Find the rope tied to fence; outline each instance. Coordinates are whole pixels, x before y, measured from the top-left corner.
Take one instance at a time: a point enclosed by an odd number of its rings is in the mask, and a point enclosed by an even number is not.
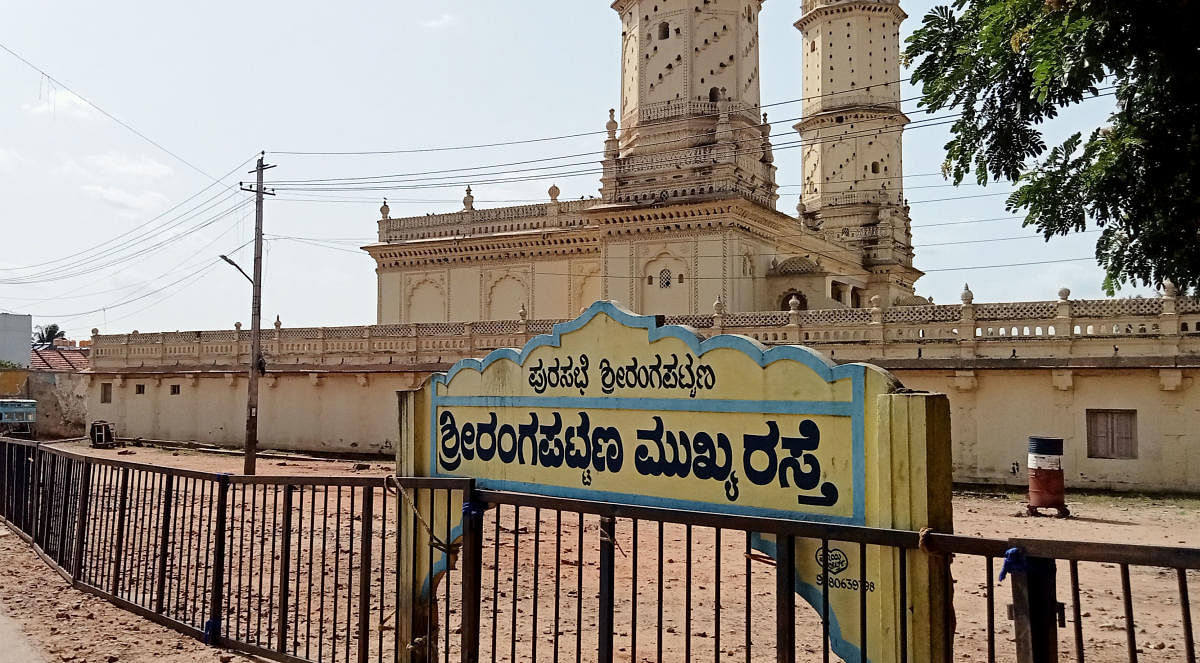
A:
[[[432,528],[418,507],[415,500],[395,477],[389,477],[387,483],[395,485],[397,491],[401,496],[425,531],[430,539],[432,548],[448,555],[457,555],[461,547],[460,543],[448,543],[437,537]],[[464,503],[464,513],[468,504]]]

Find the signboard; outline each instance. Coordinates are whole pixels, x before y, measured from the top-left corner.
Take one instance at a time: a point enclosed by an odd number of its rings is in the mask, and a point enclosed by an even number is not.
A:
[[[521,349],[499,349],[482,358],[459,361],[445,374],[435,375],[418,402],[409,465],[426,476],[474,478],[478,488],[626,504],[887,528],[950,531],[949,408],[944,395],[898,393],[900,385],[884,370],[864,364],[836,365],[801,345],[766,347],[743,336],[717,335],[703,340],[690,328],[657,325],[654,317],[632,315],[609,302],[596,302],[576,320],[556,325],[551,334],[535,337]],[[798,539],[795,547],[796,591],[820,613],[828,589],[832,648],[844,661],[897,661],[900,567],[896,549],[868,548],[866,586],[861,578],[860,546]],[[930,640],[946,626],[945,606],[920,603],[942,595],[931,583],[945,582],[941,567],[928,558],[909,558],[907,579],[913,587],[925,583],[929,592],[909,592],[910,660],[938,660]],[[421,600],[447,560],[416,570]],[[860,596],[868,595],[868,653],[861,652]],[[753,535],[753,546],[777,558],[774,537]]]
[[[868,405],[892,383],[885,373],[861,364],[831,365],[817,354],[796,345],[768,349],[745,337],[723,335],[702,341],[684,327],[655,327],[654,318],[635,316],[600,301],[577,320],[556,326],[552,334],[534,339],[523,350],[499,349],[480,361],[464,360],[431,382],[429,476],[474,477],[482,488],[646,505],[863,525],[865,518],[865,445]]]

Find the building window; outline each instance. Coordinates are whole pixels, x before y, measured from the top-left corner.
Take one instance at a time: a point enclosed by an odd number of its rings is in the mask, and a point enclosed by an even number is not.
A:
[[[145,395],[145,384],[136,384],[135,387],[135,395]]]
[[[720,90],[716,87],[712,87],[709,92],[709,102],[716,103],[720,101]]]
[[[658,40],[665,40],[669,39],[670,33],[670,27],[668,22],[661,22],[658,28]]]
[[[112,383],[101,383],[100,388],[100,402],[103,404],[107,404],[112,402]]]
[[[181,386],[177,384],[172,384],[174,385],[170,385],[170,390],[169,392],[172,396],[181,394]]]
[[[1137,459],[1137,410],[1128,410],[1090,409],[1086,411],[1088,458],[1111,459]]]
[[[872,162],[871,169],[872,174],[880,174],[880,165],[878,161]]]
[[[659,287],[663,289],[670,288],[673,282],[673,276],[669,269],[663,269],[659,275]]]

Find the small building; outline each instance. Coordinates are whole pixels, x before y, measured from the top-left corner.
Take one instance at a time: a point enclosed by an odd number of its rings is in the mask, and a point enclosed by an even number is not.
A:
[[[29,344],[32,337],[32,316],[6,313],[0,313],[0,367],[7,365],[11,367],[27,367],[29,363]]]

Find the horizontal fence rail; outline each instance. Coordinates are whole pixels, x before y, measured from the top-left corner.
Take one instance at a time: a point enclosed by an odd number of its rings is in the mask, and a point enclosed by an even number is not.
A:
[[[460,479],[222,475],[100,458],[0,437],[0,519],[27,541],[48,564],[76,587],[205,642],[284,662],[483,661],[858,661],[879,659],[889,647],[896,661],[914,661],[916,643],[953,661],[1077,662],[1196,661],[1189,591],[1200,571],[1200,550],[1179,548],[1018,539],[1004,540],[632,506],[476,489],[473,481]],[[932,591],[952,603],[957,620],[937,642],[911,629],[914,600]],[[816,583],[797,593],[796,550],[815,551],[822,571]],[[836,625],[828,609],[833,592],[858,600],[858,618]],[[420,563],[435,570],[413,598],[401,588],[402,572]],[[868,626],[892,609],[899,628],[876,643]]]

